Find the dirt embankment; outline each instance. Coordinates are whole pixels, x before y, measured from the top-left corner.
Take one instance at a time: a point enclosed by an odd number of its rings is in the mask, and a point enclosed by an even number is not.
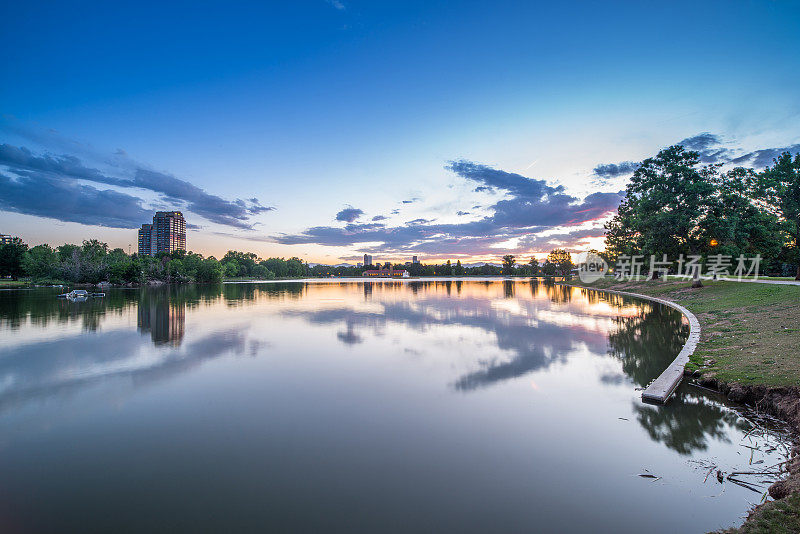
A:
[[[800,434],[800,387],[774,387],[750,385],[743,385],[736,383],[729,384],[712,377],[700,378],[700,385],[717,390],[726,395],[730,401],[753,406],[760,412],[766,413],[782,419],[790,424],[795,433]],[[793,457],[788,466],[789,476],[785,479],[775,483],[769,488],[769,495],[775,499],[781,499],[795,492],[800,491],[800,449],[796,443],[793,452]]]

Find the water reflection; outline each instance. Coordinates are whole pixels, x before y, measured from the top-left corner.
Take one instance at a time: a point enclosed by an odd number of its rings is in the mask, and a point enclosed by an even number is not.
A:
[[[310,325],[342,325],[335,337],[344,345],[362,344],[366,335],[382,335],[388,324],[423,332],[436,328],[449,328],[462,332],[473,330],[491,334],[498,349],[476,359],[475,369],[454,380],[451,385],[457,390],[469,391],[521,376],[566,361],[568,355],[580,347],[602,354],[610,343],[611,352],[622,361],[622,375],[601,377],[612,384],[626,377],[641,387],[657,375],[664,366],[663,355],[676,353],[687,334],[679,313],[663,306],[643,303],[632,306],[630,299],[580,290],[550,283],[527,283],[531,297],[516,298],[518,282],[500,281],[501,297],[515,305],[500,306],[490,297],[498,284],[487,281],[473,283],[469,294],[461,295],[464,288],[462,281],[415,281],[407,284],[393,281],[360,284],[366,302],[372,301],[373,291],[379,291],[378,308],[371,310],[358,309],[350,302],[318,309],[284,309],[282,315],[303,317]],[[222,286],[179,286],[108,291],[108,297],[76,304],[53,298],[53,292],[44,291],[16,292],[13,299],[6,293],[0,311],[5,328],[16,330],[27,320],[38,327],[45,327],[53,320],[64,323],[82,321],[83,330],[97,331],[107,315],[120,315],[135,308],[138,331],[149,335],[154,346],[179,348],[186,335],[187,308],[193,309],[202,304],[212,306],[221,301],[228,308],[255,304],[261,299],[298,301],[310,287],[303,283],[277,283],[273,284],[229,284]],[[110,359],[121,363],[135,358],[142,349],[138,344],[114,339],[115,332],[99,339],[79,336],[57,342],[61,352],[73,357],[48,359],[48,365],[57,367],[66,360],[89,367]],[[26,346],[32,362],[53,349],[48,343]],[[352,290],[351,284],[328,284],[327,289]],[[609,307],[599,323],[596,315],[599,303]],[[581,297],[581,305],[569,307],[575,293]],[[116,350],[107,350],[95,344],[109,342]],[[617,311],[627,306],[633,313],[618,316]],[[410,291],[414,299],[401,298]],[[547,301],[538,298],[543,291]],[[454,287],[459,298],[452,298]]]
[[[690,392],[688,383],[680,387],[667,405],[662,407],[639,403],[633,405],[637,420],[646,431],[652,440],[661,443],[682,455],[688,455],[694,452],[707,450],[710,440],[729,442],[729,427],[734,426],[741,429],[745,428],[745,424],[734,411],[724,409],[720,402],[720,398],[714,399],[707,393]]]
[[[479,296],[468,296],[459,299],[443,298],[451,296],[453,282],[413,282],[409,284],[411,292],[425,293],[412,301],[378,301],[380,308],[373,311],[354,310],[351,306],[345,305],[318,310],[286,310],[283,315],[304,317],[311,325],[340,324],[346,329],[336,334],[338,340],[349,345],[361,343],[366,335],[381,335],[388,324],[399,325],[418,331],[425,331],[435,328],[476,329],[493,335],[496,345],[503,355],[478,358],[477,369],[456,379],[452,385],[456,390],[469,391],[518,377],[566,361],[567,355],[581,346],[594,353],[605,353],[610,340],[615,355],[623,360],[623,372],[640,385],[650,381],[665,368],[665,354],[670,360],[678,351],[689,332],[681,325],[681,315],[670,308],[653,304],[633,304],[633,299],[612,295],[598,297],[596,292],[580,293],[585,304],[607,303],[609,310],[625,307],[636,312],[634,316],[618,317],[612,313],[605,317],[606,325],[598,324],[591,309],[569,309],[570,323],[564,324],[567,313],[535,299],[541,289],[538,283],[527,284],[534,298],[520,300],[516,309],[496,306],[494,300]],[[568,304],[579,290],[561,285],[547,284],[541,286],[550,304]],[[515,295],[515,281],[502,281],[502,298],[513,299]],[[404,290],[403,284],[390,282],[379,285],[381,289]],[[493,282],[481,282],[480,286],[487,290]],[[373,284],[365,284],[369,289],[371,295]]]
[[[665,306],[649,302],[640,302],[636,308],[635,314],[613,317],[614,327],[608,338],[612,354],[622,361],[622,373],[639,386],[644,387],[664,370],[669,362],[680,351],[688,336],[689,328],[683,319],[681,314]],[[593,291],[588,293],[598,302],[605,301],[619,305],[627,298],[614,295],[596,297]]]
[[[164,291],[142,291],[139,296],[137,315],[137,325],[140,332],[145,333],[149,332],[155,346],[167,344],[175,347],[179,346],[185,334],[186,302],[179,300],[173,302],[170,295]]]
[[[162,354],[148,354],[147,347],[142,344],[138,335],[128,331],[116,331],[93,337],[78,336],[52,341],[31,343],[21,347],[0,349],[0,412],[28,401],[57,397],[69,396],[78,391],[109,379],[126,378],[138,386],[191,370],[205,360],[212,359],[230,353],[243,354],[246,344],[246,334],[244,330],[229,329],[212,333],[186,345],[181,349]]]
[[[17,300],[4,295],[0,308],[6,336],[28,324],[34,327],[20,339],[7,337],[7,342],[0,349],[0,412],[28,401],[68,395],[106,380],[124,378],[134,385],[142,385],[191,370],[204,361],[228,354],[243,354],[247,345],[247,323],[235,328],[219,329],[201,336],[181,348],[186,332],[186,308],[197,306],[200,302],[213,303],[221,294],[221,288],[185,286],[109,291],[106,299],[92,299],[85,302],[70,302],[55,298],[56,292],[19,291]],[[81,330],[72,332],[67,331],[55,339],[38,339],[36,333],[54,322],[67,325],[81,322]],[[138,333],[111,323],[126,313],[135,314]],[[143,341],[141,334],[150,334],[150,343]],[[240,295],[240,291],[234,289],[223,294]]]
[[[475,329],[493,335],[496,345],[502,355],[478,359],[478,370],[458,378],[453,385],[456,389],[465,391],[491,385],[496,382],[518,377],[535,370],[545,368],[557,362],[564,362],[567,354],[581,344],[589,345],[593,350],[604,352],[607,342],[605,333],[576,327],[570,336],[564,335],[563,326],[545,319],[535,320],[536,308],[529,303],[518,313],[510,313],[506,310],[495,308],[490,300],[473,298],[451,299],[427,298],[412,302],[380,302],[381,308],[373,312],[357,311],[344,307],[321,310],[288,310],[284,315],[302,317],[312,325],[343,324],[347,330],[337,333],[338,340],[347,344],[360,343],[365,335],[381,335],[388,325],[398,325],[421,332],[437,328],[448,328],[464,332],[468,329]]]
[[[617,371],[607,371],[598,378],[606,386],[646,386],[679,351],[689,332],[679,313],[661,305],[548,283],[433,281],[359,283],[331,283],[321,287],[306,283],[232,284],[221,286],[181,286],[109,291],[107,298],[72,304],[55,298],[56,290],[8,292],[0,296],[0,319],[5,337],[26,327],[31,340],[0,347],[0,411],[28,400],[76,391],[103,380],[124,377],[137,385],[186,372],[206,361],[228,354],[258,354],[265,343],[249,336],[253,322],[245,316],[240,325],[197,332],[187,344],[187,316],[201,309],[256,307],[261,302],[299,302],[310,293],[337,297],[310,307],[280,306],[274,310],[285,318],[300,318],[312,327],[335,326],[335,340],[350,348],[384,336],[389,328],[424,334],[451,331],[470,354],[469,370],[453,378],[447,385],[458,392],[472,392],[566,363],[579,350],[598,356],[608,354],[621,363]],[[636,419],[650,438],[682,454],[705,449],[710,439],[724,440],[728,426],[736,424],[736,417],[703,394],[681,389],[666,409],[633,403]],[[53,339],[36,339],[35,332],[45,330],[53,323],[81,326],[79,331]],[[139,335],[112,322],[134,313]],[[403,346],[405,354],[424,354],[417,346]],[[359,301],[346,298],[357,292],[363,297]],[[149,335],[150,349],[140,334]]]
[[[696,498],[712,492],[686,465],[685,457],[701,455],[729,465],[744,461],[737,448],[744,429],[736,413],[713,395],[683,385],[666,408],[641,404],[637,389],[652,380],[676,354],[688,333],[679,313],[659,305],[557,285],[513,281],[389,280],[371,283],[301,282],[108,290],[107,299],[65,304],[50,290],[0,293],[0,467],[6,507],[49,522],[26,530],[71,531],[87,517],[122,517],[131,531],[151,531],[158,518],[190,517],[180,530],[197,531],[209,526],[196,504],[227,523],[213,530],[319,530],[363,524],[366,531],[386,531],[388,517],[405,530],[422,530],[435,523],[441,531],[586,531],[600,523],[610,531],[638,531],[643,523],[666,525],[665,531],[691,531],[702,516],[705,531],[745,510],[733,487],[710,504]],[[591,479],[592,484],[569,485],[583,506],[576,514],[572,500],[557,497],[566,481]],[[644,467],[664,477],[658,484],[635,476]],[[630,516],[618,514],[618,502],[627,502]],[[322,512],[308,520],[309,501]],[[96,530],[116,531],[112,520]],[[91,515],[97,505],[109,513]],[[47,484],[35,476],[47,471]]]

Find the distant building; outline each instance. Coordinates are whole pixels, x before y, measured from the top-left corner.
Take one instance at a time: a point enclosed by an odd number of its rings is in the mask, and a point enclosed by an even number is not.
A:
[[[412,264],[417,264],[419,263],[418,256],[412,256]]]
[[[395,270],[388,268],[390,269],[367,270],[362,273],[362,276],[367,277],[373,277],[396,278],[407,278],[410,276],[408,271],[404,270]]]
[[[373,259],[371,255],[365,254],[364,255],[364,266],[368,266],[372,265],[372,263]]]
[[[0,245],[10,244],[14,241],[14,237],[10,235],[0,234]]]
[[[159,211],[154,215],[152,224],[143,224],[138,233],[138,250],[140,255],[154,255],[160,252],[171,252],[179,250],[186,250],[186,225],[184,217],[180,211],[173,211],[165,212]]]
[[[153,242],[152,235],[153,224],[143,224],[138,233],[138,251],[139,255],[151,255],[155,253],[152,247]]]

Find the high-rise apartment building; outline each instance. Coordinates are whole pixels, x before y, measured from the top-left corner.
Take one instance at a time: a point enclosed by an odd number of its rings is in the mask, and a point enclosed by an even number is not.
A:
[[[157,252],[172,252],[178,250],[186,250],[186,225],[185,220],[181,212],[177,211],[169,212],[156,212],[153,222],[154,230],[156,241],[155,246]]]
[[[152,236],[153,224],[142,224],[142,226],[138,232],[138,251],[139,255],[150,255],[154,254],[152,247],[153,241]]]
[[[371,266],[373,260],[371,255],[365,254],[364,255],[364,266]]]
[[[138,235],[139,255],[154,255],[160,252],[172,252],[178,250],[186,250],[186,222],[180,211],[159,212],[154,215],[152,224],[143,224]]]

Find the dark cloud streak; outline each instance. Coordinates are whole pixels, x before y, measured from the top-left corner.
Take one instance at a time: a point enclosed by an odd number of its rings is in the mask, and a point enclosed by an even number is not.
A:
[[[229,200],[210,194],[189,182],[165,173],[151,170],[138,166],[134,168],[132,177],[123,178],[109,175],[97,169],[85,166],[78,158],[68,155],[36,155],[26,148],[4,144],[0,146],[0,165],[7,167],[9,172],[25,179],[16,187],[36,187],[31,181],[38,181],[44,197],[57,193],[71,192],[66,198],[78,199],[84,197],[88,200],[108,196],[109,190],[102,191],[94,187],[76,184],[76,180],[100,183],[117,187],[142,189],[159,194],[173,203],[185,204],[187,210],[215,223],[242,229],[253,229],[248,218],[275,208],[261,205],[257,198]],[[105,226],[119,227],[123,219],[112,215],[103,223],[102,212],[98,207],[90,219],[98,221],[86,224],[101,224]],[[71,215],[64,212],[67,204],[62,204],[61,208],[39,215],[60,220],[70,220]],[[30,207],[23,203],[15,210],[10,207],[11,196],[3,194],[5,210],[21,211]],[[144,199],[119,193],[127,199],[135,199],[140,206]],[[15,199],[22,200],[22,196]]]
[[[0,174],[0,209],[23,214],[56,219],[61,221],[118,228],[135,228],[152,216],[152,211],[144,209],[140,198],[112,190],[100,190],[90,186],[57,179],[42,173],[23,171],[13,178],[4,174]]]
[[[360,209],[350,207],[342,210],[337,213],[335,218],[337,221],[341,221],[351,223],[361,217],[364,213],[364,211]]]
[[[631,161],[626,161],[615,164],[599,164],[593,169],[593,173],[598,177],[604,179],[611,179],[626,175],[631,174],[639,167],[640,163]]]
[[[793,154],[800,153],[800,144],[794,144],[785,147],[775,148],[770,148],[753,151],[733,159],[732,162],[736,164],[748,164],[758,169],[773,165],[773,159],[778,158],[783,152],[789,152]]]

